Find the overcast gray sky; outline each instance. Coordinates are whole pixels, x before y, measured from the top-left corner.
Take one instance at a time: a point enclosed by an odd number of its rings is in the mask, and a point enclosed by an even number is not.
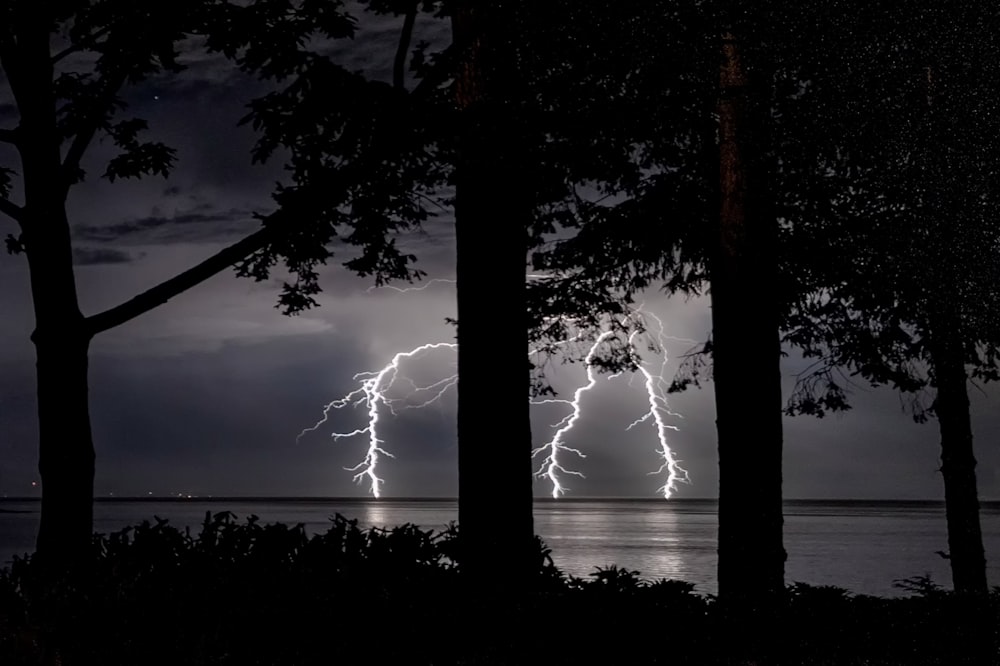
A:
[[[151,494],[365,496],[369,487],[354,484],[348,470],[365,456],[365,436],[334,441],[330,433],[364,427],[364,406],[333,411],[329,422],[296,442],[296,434],[320,420],[325,404],[357,388],[354,373],[380,369],[396,353],[426,342],[453,342],[454,332],[444,319],[455,314],[453,284],[437,283],[413,293],[369,289],[373,285],[332,264],[323,274],[321,307],[290,319],[274,309],[281,276],[260,285],[225,272],[158,309],[96,339],[91,354],[91,407],[98,458],[96,490],[99,495]],[[77,246],[77,273],[82,307],[87,315],[115,304],[201,260],[255,228],[252,212],[268,210],[273,183],[282,177],[280,164],[250,167],[251,130],[235,126],[254,90],[216,58],[194,58],[179,81],[148,83],[128,93],[132,113],[148,119],[155,135],[178,149],[178,164],[172,178],[110,184],[98,177],[108,150],[99,144],[89,157],[87,181],[72,190],[70,210]],[[942,498],[936,421],[915,425],[891,390],[859,390],[852,395],[853,412],[820,420],[806,417],[785,420],[784,493],[789,498]],[[565,441],[588,457],[563,459],[587,478],[564,477],[571,496],[655,496],[663,478],[648,475],[659,467],[656,433],[651,423],[624,430],[649,408],[639,378],[601,378],[585,399],[583,416]],[[35,495],[37,453],[30,295],[24,258],[4,255],[0,265],[0,495]],[[435,406],[382,415],[384,445],[396,458],[384,459],[380,468],[386,496],[453,496],[456,492],[455,392],[451,389]],[[711,385],[672,397],[670,445],[691,477],[677,497],[715,497],[717,481],[713,393]],[[981,498],[1000,499],[1000,416],[997,390],[972,391]],[[377,76],[387,76],[399,21],[368,19],[359,38],[340,47],[344,60]],[[662,317],[669,335],[703,341],[709,330],[708,298],[670,299],[655,292],[647,295],[646,308]],[[410,242],[430,278],[453,277],[453,240],[450,216],[445,212]],[[453,373],[454,353],[442,349],[405,365],[417,382],[429,382]],[[551,405],[533,408],[534,443],[547,441],[567,407]],[[586,381],[584,366],[576,364],[551,369],[551,379],[563,398]],[[687,343],[670,343],[665,349],[672,359],[692,347]],[[484,422],[484,444],[503,430]],[[802,366],[793,356],[785,362],[786,378]],[[540,497],[551,492],[547,480],[535,482]],[[0,235],[15,231],[12,222],[2,219]],[[746,391],[756,390],[754,377],[746,377]],[[746,431],[746,446],[754,446],[754,432]],[[0,152],[0,163],[10,164],[9,153]]]

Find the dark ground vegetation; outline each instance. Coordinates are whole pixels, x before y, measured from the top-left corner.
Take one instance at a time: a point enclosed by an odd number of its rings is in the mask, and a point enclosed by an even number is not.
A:
[[[729,623],[716,599],[695,594],[692,585],[681,581],[645,581],[635,572],[617,568],[598,569],[586,580],[564,575],[553,565],[544,544],[538,542],[538,566],[531,594],[514,599],[492,599],[460,585],[456,529],[436,533],[408,525],[386,530],[366,530],[338,515],[327,532],[309,537],[301,526],[259,523],[254,516],[244,522],[225,512],[208,516],[197,536],[158,520],[94,539],[94,562],[58,583],[45,583],[33,559],[18,559],[0,574],[0,664],[15,666],[26,664],[131,664],[549,664],[998,664],[1000,587],[987,597],[961,597],[942,590],[926,579],[903,581],[911,596],[893,599],[853,595],[841,589],[798,584],[788,587],[785,604],[765,623],[775,631],[772,636]]]

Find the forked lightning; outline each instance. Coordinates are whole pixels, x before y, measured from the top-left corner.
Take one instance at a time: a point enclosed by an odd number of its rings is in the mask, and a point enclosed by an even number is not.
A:
[[[424,407],[440,399],[459,379],[455,373],[426,386],[417,386],[403,374],[402,364],[431,351],[443,349],[456,350],[456,343],[427,343],[406,352],[397,353],[382,370],[358,373],[352,378],[361,383],[358,388],[324,407],[322,419],[299,433],[297,440],[328,422],[332,410],[364,405],[367,409],[367,425],[349,432],[333,432],[334,440],[368,434],[368,445],[365,456],[357,465],[345,469],[355,472],[354,480],[359,483],[369,480],[370,491],[374,497],[379,498],[384,480],[376,474],[381,457],[395,457],[383,448],[384,442],[378,435],[383,409],[396,416],[397,410]],[[667,420],[681,417],[670,409],[666,397],[666,382],[663,375],[667,362],[665,343],[672,338],[665,335],[661,318],[639,307],[630,314],[629,318],[651,317],[655,323],[655,344],[664,354],[657,374],[635,353],[639,328],[632,326],[633,331],[628,338],[628,350],[636,359],[632,373],[642,377],[648,411],[626,427],[626,431],[650,420],[656,429],[657,452],[662,461],[659,469],[649,474],[666,474],[665,484],[656,491],[668,499],[676,492],[678,482],[689,482],[688,474],[680,465],[669,443],[668,434],[679,429]],[[599,369],[595,361],[602,346],[616,335],[610,326],[594,339],[584,359],[587,382],[575,389],[571,399],[552,398],[531,400],[533,404],[563,404],[570,408],[569,414],[551,426],[556,430],[549,441],[533,450],[532,457],[543,456],[536,475],[551,482],[551,497],[558,498],[568,490],[559,479],[561,474],[583,477],[583,473],[564,467],[561,454],[572,454],[585,459],[585,453],[566,443],[583,415],[583,397],[598,385]],[[409,381],[410,388],[397,398],[390,394],[399,381]]]

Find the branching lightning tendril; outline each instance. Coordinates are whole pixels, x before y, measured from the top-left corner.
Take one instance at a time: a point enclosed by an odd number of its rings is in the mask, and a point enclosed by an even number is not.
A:
[[[584,360],[586,369],[587,383],[577,388],[570,400],[553,398],[534,400],[533,404],[551,404],[556,403],[569,405],[572,409],[566,417],[553,426],[557,428],[552,438],[545,444],[534,449],[532,453],[533,458],[546,451],[547,453],[535,475],[541,478],[547,477],[552,485],[552,497],[557,498],[566,492],[567,488],[563,486],[558,477],[558,472],[584,477],[581,472],[564,468],[559,459],[560,451],[574,454],[581,458],[587,457],[579,449],[567,446],[564,441],[566,436],[574,427],[582,414],[581,400],[584,394],[597,386],[597,370],[594,364],[594,358],[601,344],[614,334],[609,330],[599,334]]]
[[[399,410],[424,407],[437,401],[459,380],[456,373],[425,386],[420,386],[401,373],[401,364],[427,352],[442,349],[457,349],[456,343],[428,343],[394,355],[391,361],[380,370],[358,373],[352,378],[360,383],[359,388],[327,404],[319,421],[299,433],[297,441],[329,422],[332,410],[363,405],[367,406],[367,426],[348,432],[333,432],[332,437],[336,440],[368,434],[368,447],[365,456],[356,466],[344,468],[355,473],[353,478],[358,484],[368,479],[372,496],[380,497],[383,480],[376,474],[381,457],[395,457],[383,448],[384,441],[379,437],[380,414],[383,407],[395,416]],[[689,483],[688,472],[682,468],[669,443],[668,434],[679,429],[667,420],[682,417],[668,406],[664,374],[668,360],[665,350],[665,342],[678,339],[666,335],[662,319],[639,306],[627,318],[650,317],[654,322],[655,343],[664,352],[658,372],[652,372],[634,351],[640,329],[633,326],[627,340],[628,351],[636,359],[632,369],[633,376],[641,376],[649,409],[624,429],[629,430],[648,421],[656,428],[657,451],[662,463],[651,475],[666,474],[666,481],[657,491],[667,500],[676,492],[678,483]],[[551,497],[558,498],[569,489],[560,481],[560,474],[583,477],[583,473],[564,467],[561,454],[573,454],[580,458],[587,457],[582,451],[566,444],[567,440],[583,415],[582,401],[585,395],[597,386],[600,369],[596,362],[599,350],[617,334],[611,326],[593,340],[584,359],[587,382],[576,388],[570,399],[554,398],[531,400],[533,404],[560,404],[570,407],[569,413],[552,426],[555,430],[549,441],[531,451],[533,459],[544,454],[536,475],[551,482]],[[398,382],[409,382],[410,391],[401,397],[392,397],[391,392]],[[453,282],[439,278],[421,287],[402,289],[392,287],[396,292],[423,290],[433,282]],[[562,343],[567,344],[582,339],[581,333]],[[613,380],[620,372],[607,377]]]
[[[667,422],[668,417],[681,418],[680,414],[670,410],[666,395],[667,383],[664,376],[668,360],[665,350],[667,341],[679,339],[666,335],[663,323],[659,317],[639,306],[630,314],[628,318],[650,317],[655,323],[654,333],[656,344],[664,351],[658,374],[653,372],[640,359],[635,363],[634,372],[642,376],[649,410],[625,428],[629,430],[642,423],[652,421],[656,428],[658,446],[657,451],[663,463],[651,475],[666,473],[667,479],[657,492],[668,500],[677,489],[677,484],[681,482],[689,483],[688,473],[680,465],[669,443],[669,431],[678,431],[677,427]],[[552,497],[557,498],[565,493],[567,489],[559,480],[558,472],[584,477],[582,473],[566,468],[561,464],[559,454],[564,451],[584,458],[586,454],[565,444],[565,439],[582,415],[581,399],[586,392],[594,388],[597,384],[595,361],[599,348],[615,335],[610,328],[597,336],[589,349],[584,361],[587,375],[587,383],[577,389],[570,400],[562,399],[535,400],[536,404],[560,403],[570,405],[571,413],[554,426],[557,430],[549,442],[533,450],[533,457],[546,452],[541,466],[535,474],[540,478],[548,478],[552,486]],[[628,351],[634,354],[639,330],[634,327],[628,338]],[[608,378],[613,379],[623,373],[619,372]]]
[[[672,411],[666,397],[666,384],[664,373],[668,359],[664,352],[659,374],[652,374],[643,363],[637,364],[636,371],[643,376],[649,409],[645,414],[631,423],[625,430],[629,430],[638,425],[651,420],[656,429],[659,446],[657,451],[663,461],[659,469],[649,474],[654,475],[666,472],[667,477],[665,483],[657,490],[668,500],[677,489],[677,482],[690,483],[688,472],[681,467],[668,441],[668,431],[678,431],[677,427],[666,422],[665,417],[683,418],[680,414]],[[654,314],[647,311],[643,312],[656,322],[656,336],[661,345],[667,338],[662,320]],[[630,335],[629,344],[634,345],[635,332]]]
[[[345,469],[356,473],[353,480],[360,483],[369,478],[371,494],[376,498],[380,497],[380,488],[384,481],[375,473],[381,456],[395,457],[383,448],[384,440],[379,438],[378,429],[380,417],[380,406],[384,405],[392,414],[396,415],[396,404],[405,401],[404,409],[425,407],[442,397],[459,379],[455,374],[424,387],[417,386],[407,378],[413,389],[407,397],[420,396],[419,402],[412,403],[403,398],[391,398],[388,393],[400,377],[400,363],[428,351],[445,348],[456,349],[456,343],[429,343],[417,347],[410,351],[397,353],[388,364],[378,371],[362,372],[354,375],[353,379],[362,382],[360,387],[344,396],[327,404],[323,412],[323,418],[313,426],[302,430],[297,437],[297,442],[307,433],[316,430],[329,420],[331,410],[364,404],[368,407],[368,419],[366,427],[347,432],[336,432],[331,435],[335,440],[368,434],[369,445],[364,459],[356,465]]]

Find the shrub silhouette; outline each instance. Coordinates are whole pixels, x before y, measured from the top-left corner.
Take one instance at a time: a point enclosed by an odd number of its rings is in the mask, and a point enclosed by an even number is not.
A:
[[[302,525],[263,524],[253,515],[242,521],[230,512],[207,514],[199,532],[181,531],[159,518],[93,540],[94,560],[89,570],[44,584],[32,558],[18,558],[0,573],[0,664],[103,664],[295,664],[548,664],[735,664],[747,660],[749,648],[725,627],[715,599],[697,594],[690,582],[643,579],[639,572],[614,566],[599,568],[585,579],[565,575],[556,567],[544,542],[536,539],[538,568],[529,594],[512,608],[490,608],[490,601],[459,585],[459,529],[454,525],[438,533],[413,526],[361,529],[357,521],[334,515],[326,532],[309,536]],[[776,622],[780,641],[765,654],[751,654],[769,664],[997,664],[1000,589],[982,600],[961,599],[923,579],[907,582],[911,597],[892,599],[856,596],[837,588],[796,584],[788,587],[787,602]]]

